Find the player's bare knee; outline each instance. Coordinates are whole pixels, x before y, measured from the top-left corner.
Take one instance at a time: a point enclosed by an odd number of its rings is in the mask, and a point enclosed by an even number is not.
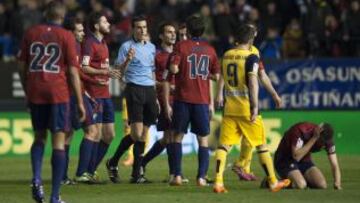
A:
[[[316,186],[317,189],[327,189],[327,184],[325,180],[318,182]]]
[[[198,140],[199,146],[206,147],[208,147],[208,136],[197,136]]]
[[[293,183],[293,187],[297,189],[306,189],[307,188],[307,184],[305,180],[297,180],[299,181],[294,181]]]
[[[89,126],[89,127],[85,129],[85,138],[90,140],[95,141],[97,139],[98,135],[98,128],[97,130],[96,126]]]

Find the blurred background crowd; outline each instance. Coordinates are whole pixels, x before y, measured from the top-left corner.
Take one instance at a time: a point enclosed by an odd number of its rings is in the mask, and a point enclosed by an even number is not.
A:
[[[255,45],[259,48],[264,59],[285,59],[329,57],[360,57],[360,0],[62,0],[68,9],[68,17],[77,17],[85,20],[87,15],[94,10],[105,14],[112,25],[111,34],[106,37],[112,57],[114,56],[122,42],[131,37],[131,16],[138,14],[144,14],[148,18],[150,37],[156,44],[157,38],[157,29],[160,22],[164,20],[173,21],[181,25],[190,14],[198,14],[204,17],[207,25],[204,37],[215,46],[220,56],[227,49],[231,47],[234,32],[237,26],[242,23],[254,23],[259,30]],[[6,62],[14,60],[24,32],[28,27],[42,22],[42,11],[44,6],[49,0],[0,0],[0,39],[1,59]]]

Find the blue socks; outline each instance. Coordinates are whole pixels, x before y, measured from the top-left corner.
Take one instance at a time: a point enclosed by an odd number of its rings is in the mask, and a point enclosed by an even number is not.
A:
[[[169,174],[169,175],[173,175],[174,174],[174,170],[173,155],[173,150],[171,142],[170,144],[168,144],[166,145],[166,149],[168,157]]]
[[[98,145],[97,156],[95,164],[95,170],[96,170],[99,164],[100,164],[107,152],[109,147],[109,144],[105,143],[102,139]]]
[[[174,171],[174,175],[177,176],[181,176],[182,174],[181,170],[182,160],[182,144],[180,143],[172,143],[173,151],[172,150],[173,155]]]
[[[142,166],[145,167],[146,167],[147,163],[149,162],[161,153],[165,148],[165,146],[164,146],[159,142],[161,141],[156,141],[154,144],[144,157],[142,162]]]
[[[52,152],[51,164],[52,166],[52,190],[51,197],[53,197],[58,198],[59,196],[61,181],[63,177],[65,162],[65,151],[63,150],[54,149]]]
[[[80,176],[85,172],[87,172],[88,166],[89,168],[92,152],[93,147],[95,144],[96,143],[92,141],[85,138],[83,138],[83,139],[80,146],[80,152],[78,166],[76,174],[76,176]]]
[[[197,178],[205,178],[208,170],[209,164],[209,149],[210,148],[206,147],[199,146],[198,153],[198,173]]]
[[[97,158],[98,150],[99,142],[94,142],[93,147],[91,152],[91,156],[89,164],[88,169],[87,169],[90,174],[94,174],[95,170],[96,170],[96,166]]]
[[[65,180],[68,179],[68,175],[67,177],[68,173],[69,159],[69,157],[70,145],[65,145],[65,161],[64,170],[63,179],[61,180]]]
[[[111,159],[110,160],[110,165],[113,166],[117,166],[119,161],[121,157],[129,148],[134,142],[130,135],[125,135],[127,136],[123,137],[115,153]]]
[[[44,151],[45,145],[41,142],[35,142],[32,144],[31,151],[31,159],[33,178],[33,182],[40,184],[42,182],[41,175],[42,163]]]

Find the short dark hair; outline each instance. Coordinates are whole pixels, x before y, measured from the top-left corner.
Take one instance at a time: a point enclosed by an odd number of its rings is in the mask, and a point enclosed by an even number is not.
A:
[[[176,30],[176,27],[174,23],[169,21],[165,21],[165,22],[160,23],[158,30],[158,34],[163,34],[165,30],[165,27],[170,26],[174,27]]]
[[[63,16],[66,12],[66,8],[64,4],[59,1],[52,1],[48,3],[45,8],[44,15],[47,21],[48,20],[58,20],[58,19],[63,17]]]
[[[83,24],[83,23],[82,19],[76,17],[72,17],[68,19],[64,22],[64,28],[71,31],[74,31],[76,27],[76,24]]]
[[[326,143],[330,141],[332,141],[333,137],[334,131],[332,127],[329,123],[323,123],[322,125],[323,131],[319,134],[321,135],[321,139]]]
[[[205,29],[205,25],[204,21],[202,17],[195,15],[191,15],[193,16],[188,17],[186,21],[186,26],[189,33],[192,37],[199,37],[204,33]]]
[[[247,43],[252,39],[255,37],[256,31],[256,27],[253,26],[249,24],[243,24],[245,25],[240,25],[238,29],[236,30],[235,37],[235,42],[241,44]]]
[[[134,16],[131,21],[132,28],[136,27],[135,26],[135,23],[141,21],[146,21],[146,19],[144,15],[137,15],[139,16]]]
[[[101,14],[103,13],[98,12],[94,12],[90,14],[88,18],[87,24],[88,28],[91,32],[95,32],[96,28],[95,30],[95,24],[96,24],[100,22],[100,18],[105,15]]]

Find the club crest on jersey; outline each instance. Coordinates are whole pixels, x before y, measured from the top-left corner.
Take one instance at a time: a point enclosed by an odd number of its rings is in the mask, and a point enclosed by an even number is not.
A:
[[[82,64],[88,66],[90,62],[90,56],[83,56]]]
[[[296,149],[298,149],[302,147],[304,143],[302,139],[300,138],[298,138],[296,145]]]

